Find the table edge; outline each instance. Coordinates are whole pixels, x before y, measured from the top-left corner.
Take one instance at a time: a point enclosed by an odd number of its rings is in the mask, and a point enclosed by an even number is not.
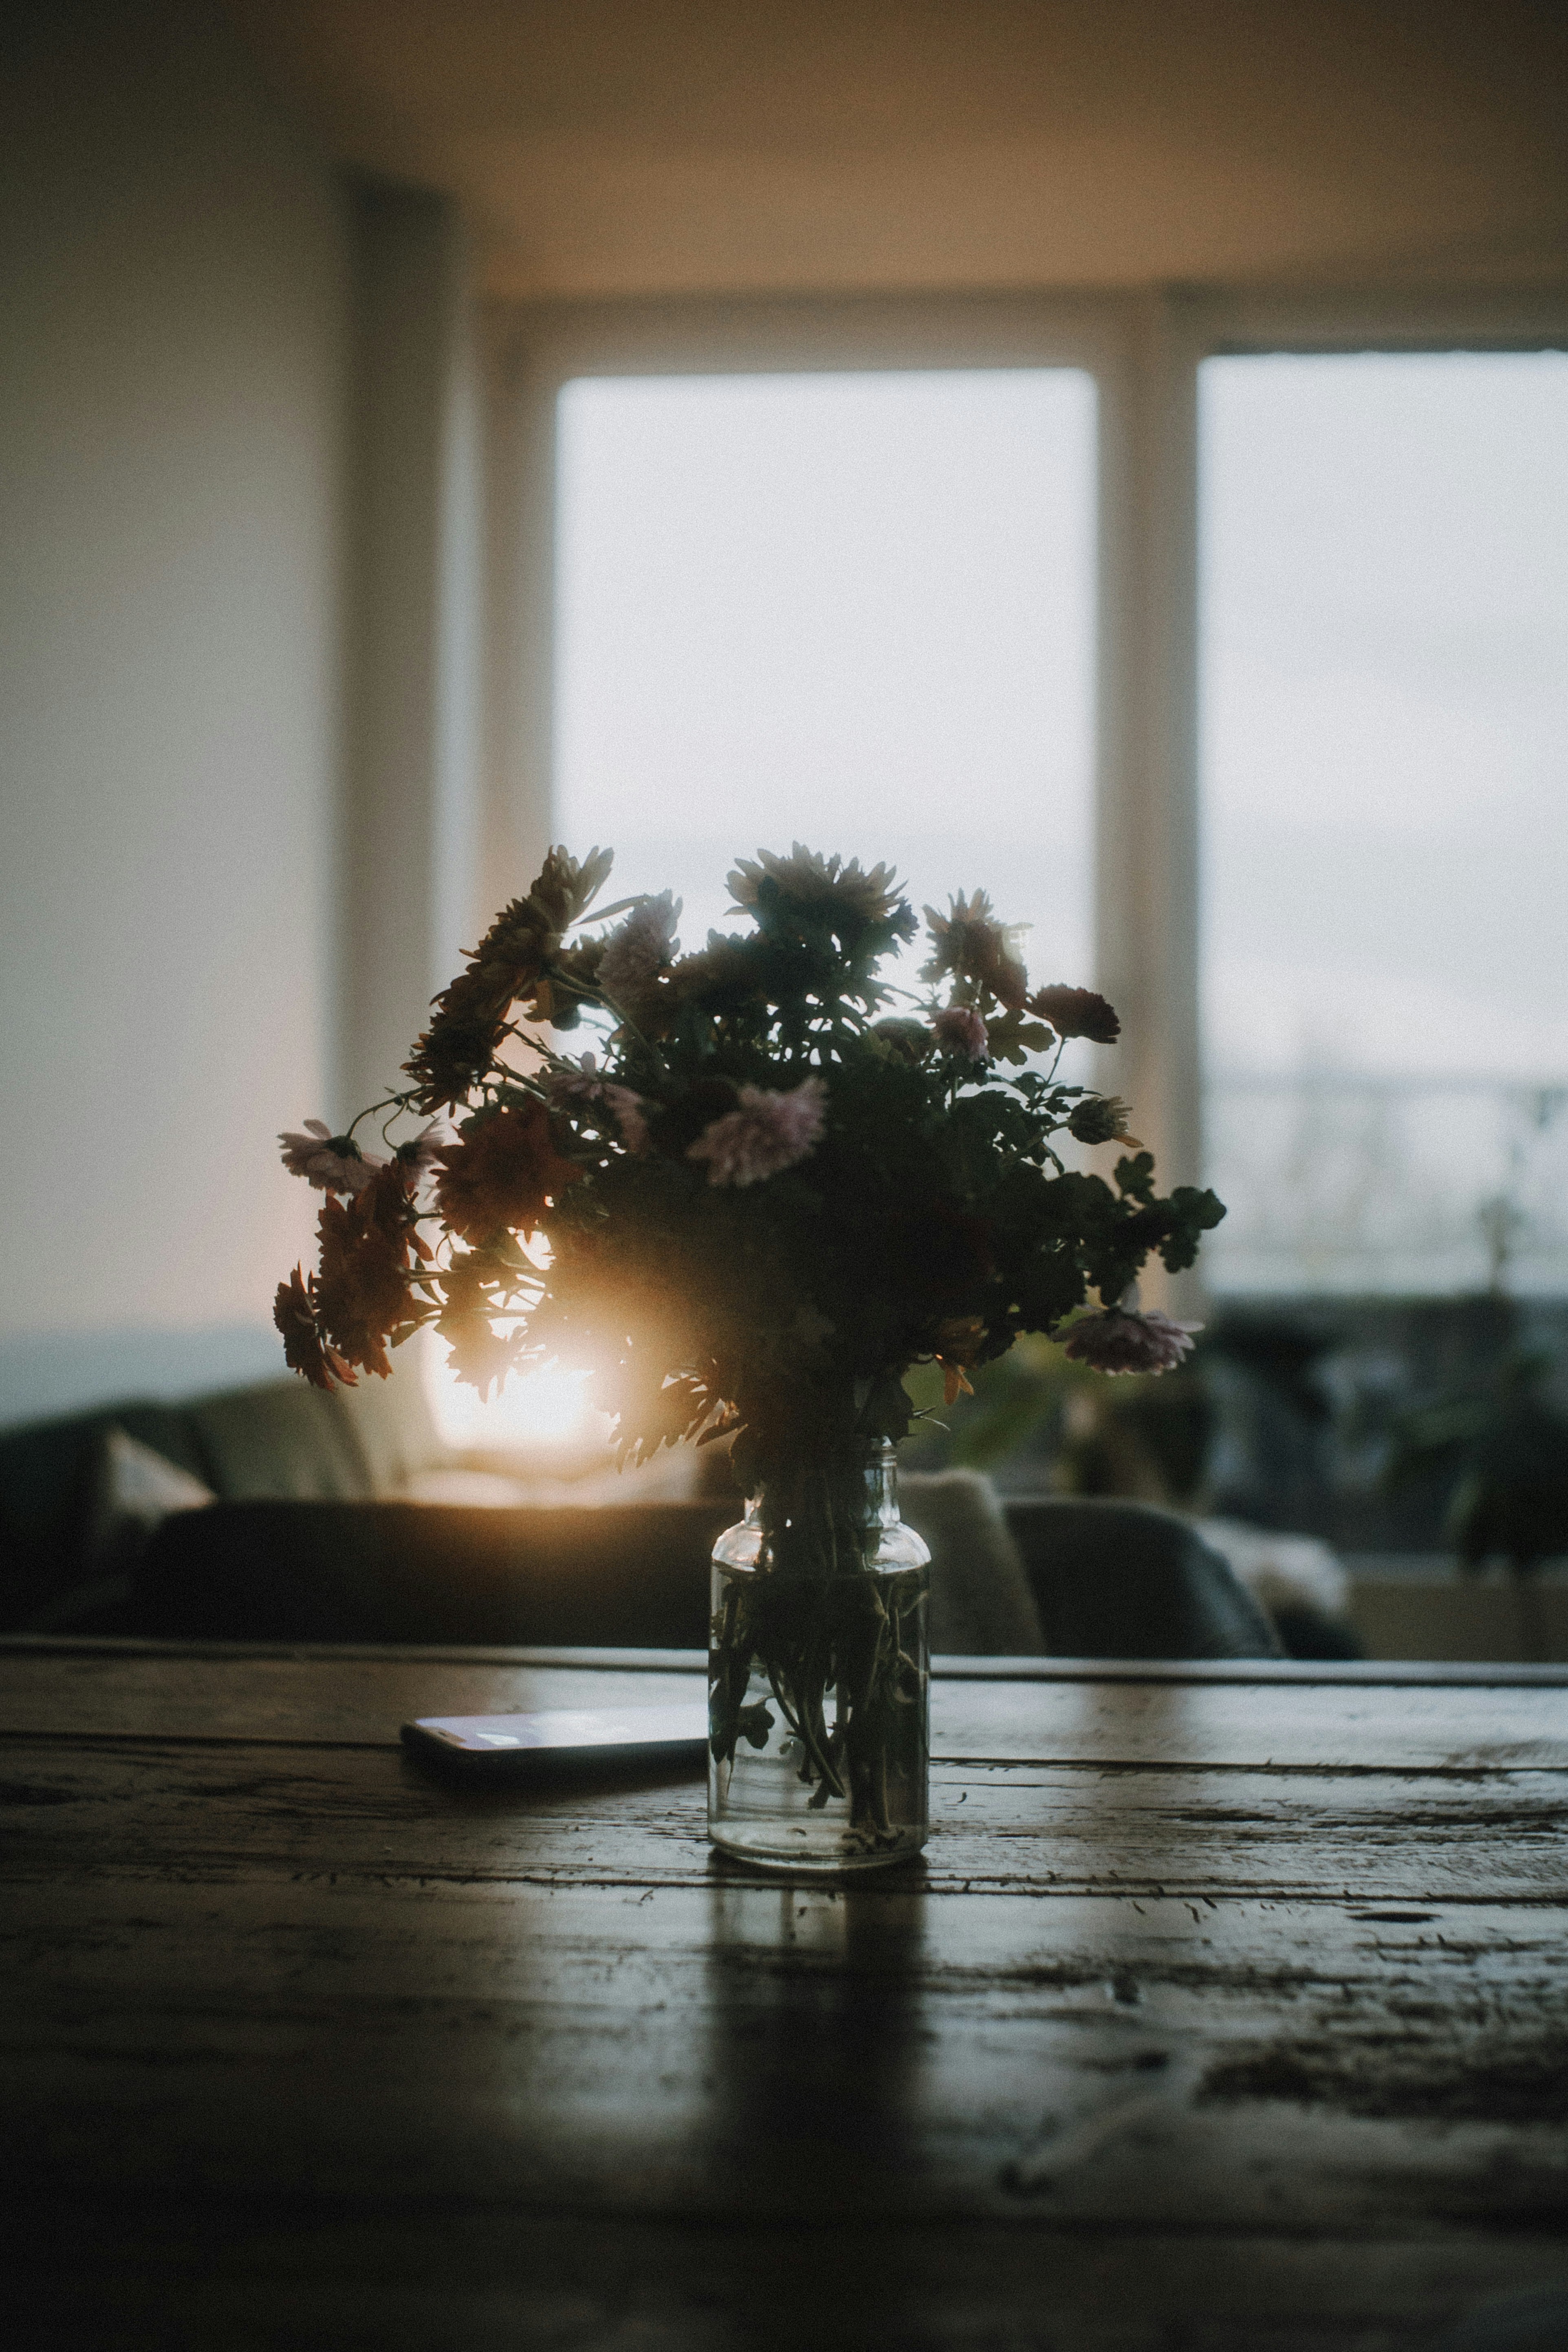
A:
[[[1504,1662],[1091,1659],[1058,1657],[942,1654],[932,1659],[932,1675],[944,1681],[1468,1687],[1568,1686],[1568,1664],[1525,1664]],[[684,1675],[704,1673],[707,1656],[701,1651],[629,1648],[175,1641],[121,1636],[0,1633],[0,1657],[160,1658],[216,1662],[430,1664]]]

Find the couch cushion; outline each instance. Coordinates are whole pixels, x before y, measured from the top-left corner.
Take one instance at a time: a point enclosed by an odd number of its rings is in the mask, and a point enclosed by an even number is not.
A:
[[[13,1628],[30,1622],[43,1611],[95,1573],[93,1554],[103,1445],[109,1431],[116,1427],[186,1474],[208,1483],[205,1456],[184,1407],[132,1399],[83,1413],[25,1425],[0,1434],[0,1627]]]
[[[319,1391],[300,1379],[286,1379],[196,1400],[185,1410],[202,1455],[206,1481],[222,1499],[368,1500],[374,1490],[370,1466],[354,1425],[336,1397]]]
[[[337,1391],[330,1402],[351,1427],[370,1481],[370,1493],[388,1500],[408,1491],[420,1475],[448,1461],[448,1452],[439,1435],[428,1401],[421,1361],[413,1342],[393,1356],[394,1371],[387,1381],[363,1375],[354,1387]]]
[[[1194,1659],[1279,1655],[1280,1646],[1265,1614],[1218,1555],[1205,1545],[1190,1522],[1167,1510],[1122,1500],[1050,1498],[1009,1501],[1006,1513],[1035,1594],[1047,1652],[1055,1655],[1108,1658]]]

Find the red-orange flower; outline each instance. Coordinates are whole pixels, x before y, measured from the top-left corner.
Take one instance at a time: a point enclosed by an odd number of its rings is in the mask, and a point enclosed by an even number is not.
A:
[[[1026,999],[1026,1010],[1049,1024],[1065,1038],[1082,1037],[1106,1045],[1116,1042],[1120,1034],[1121,1023],[1114,1010],[1103,996],[1092,991],[1058,984],[1039,988]]]
[[[385,1379],[391,1374],[384,1342],[407,1318],[410,1304],[405,1276],[410,1265],[410,1231],[390,1185],[379,1180],[382,1174],[393,1176],[406,1201],[399,1170],[378,1171],[378,1181],[345,1201],[329,1195],[318,1218],[321,1267],[311,1286],[320,1324],[331,1346],[350,1362]]]
[[[538,1017],[552,1018],[555,1008],[545,970],[561,952],[563,931],[582,916],[610,870],[613,853],[595,849],[580,863],[560,848],[552,848],[526,898],[514,900],[498,916],[460,974],[436,1002],[433,1019],[404,1069],[416,1081],[415,1100],[426,1114],[460,1105],[473,1086],[486,1075],[506,1032],[510,1007],[520,999],[539,989]]]
[[[433,1019],[404,1067],[416,1083],[416,1101],[426,1114],[461,1104],[471,1087],[487,1073],[505,1034],[508,1012],[521,981],[517,972],[508,971],[496,978],[471,969],[460,973],[436,1002]]]
[[[435,1147],[421,1152],[419,1161],[400,1158],[378,1165],[371,1182],[359,1195],[368,1219],[374,1228],[403,1247],[411,1246],[422,1259],[428,1259],[431,1254],[417,1235],[415,1195],[423,1173],[436,1162]]]
[[[460,1129],[458,1142],[440,1150],[437,1198],[441,1214],[451,1232],[471,1242],[484,1243],[503,1231],[531,1230],[537,1226],[547,1204],[584,1173],[579,1166],[557,1151],[548,1112],[542,1103],[531,1099],[497,1112],[470,1118]]]
[[[297,1266],[289,1279],[278,1285],[272,1318],[283,1338],[285,1362],[317,1386],[330,1392],[335,1383],[356,1385],[355,1373],[323,1339],[317,1319],[316,1285],[313,1276],[308,1284],[301,1266]]]

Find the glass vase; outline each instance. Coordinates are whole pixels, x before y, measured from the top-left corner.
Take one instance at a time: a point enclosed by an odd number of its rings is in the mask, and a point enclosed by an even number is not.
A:
[[[919,1852],[927,1838],[929,1721],[928,1547],[899,1517],[893,1446],[886,1444],[806,1465],[771,1482],[717,1542],[711,1557],[709,1817],[710,1840],[726,1853],[773,1868],[836,1873],[889,1864]]]

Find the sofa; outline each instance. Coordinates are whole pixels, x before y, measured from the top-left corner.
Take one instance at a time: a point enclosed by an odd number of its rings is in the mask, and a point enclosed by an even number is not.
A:
[[[174,1403],[132,1400],[0,1433],[0,1627],[12,1631],[212,1640],[703,1647],[707,1639],[707,1553],[740,1507],[732,1491],[660,1492],[658,1478],[587,1479],[544,1492],[493,1458],[459,1455],[439,1440],[416,1372],[329,1395],[289,1379]],[[903,1511],[932,1547],[931,1645],[945,1653],[1199,1658],[1278,1655],[1280,1644],[1269,1618],[1188,1520],[1142,1504],[1042,1496],[1002,1501],[976,1473],[950,1472],[902,1479]]]

